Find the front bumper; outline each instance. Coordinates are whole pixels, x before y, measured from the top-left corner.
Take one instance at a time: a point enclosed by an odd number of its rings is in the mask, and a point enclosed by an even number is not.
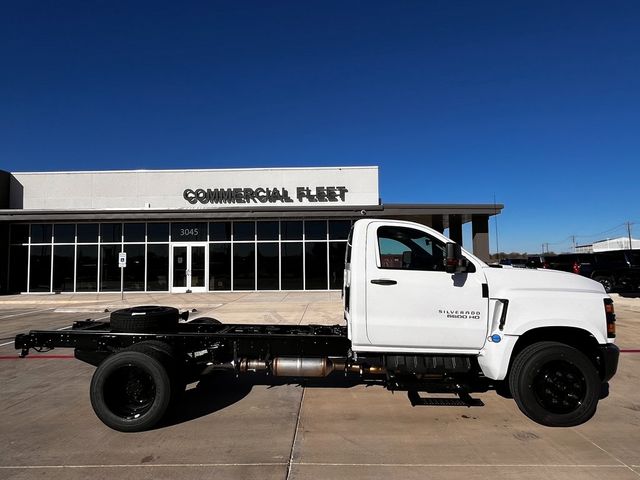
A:
[[[619,346],[613,344],[600,345],[601,371],[602,381],[606,382],[614,376],[617,370],[620,352]]]

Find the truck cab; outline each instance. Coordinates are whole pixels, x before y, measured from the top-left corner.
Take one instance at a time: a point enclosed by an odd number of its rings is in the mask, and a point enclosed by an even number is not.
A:
[[[618,350],[615,346],[615,317],[611,300],[600,283],[587,278],[565,272],[491,267],[435,230],[417,223],[390,220],[362,219],[354,224],[347,246],[344,281],[344,312],[353,351],[356,356],[382,355],[385,368],[393,374],[389,363],[422,361],[446,364],[447,359],[457,365],[466,360],[477,367],[475,378],[483,377],[495,388],[515,397],[523,412],[543,424],[569,424],[586,412],[572,416],[569,412],[573,397],[580,398],[575,404],[583,405],[588,397],[593,405],[585,415],[592,416],[598,398],[606,395],[607,383],[617,367]],[[545,386],[531,392],[531,383],[541,382],[540,375],[555,379],[554,389],[560,391],[570,383],[569,379],[580,378],[580,387],[567,398],[560,394],[543,399]],[[552,415],[547,411],[556,401],[565,406]]]

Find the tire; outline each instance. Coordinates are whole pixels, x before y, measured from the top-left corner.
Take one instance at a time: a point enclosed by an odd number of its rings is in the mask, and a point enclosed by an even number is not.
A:
[[[169,333],[177,330],[179,319],[179,312],[176,308],[161,306],[139,306],[118,310],[110,314],[111,329],[117,332],[148,333],[165,332]]]
[[[511,399],[513,399],[513,396],[509,387],[509,383],[508,380],[504,380],[497,383],[496,382],[495,389],[496,393],[500,396],[504,398]]]
[[[168,410],[173,410],[179,402],[185,390],[187,382],[186,364],[185,364],[172,346],[164,342],[156,340],[150,340],[137,343],[126,349],[125,351],[136,351],[150,356],[157,360],[163,365],[169,376],[171,384],[171,398]]]
[[[95,371],[90,385],[90,397],[92,406],[99,419],[107,426],[120,432],[137,432],[149,430],[160,422],[169,408],[172,397],[172,382],[169,374],[158,355],[127,349],[107,357]]]
[[[509,386],[518,407],[530,419],[540,424],[553,427],[567,427],[579,425],[590,419],[595,413],[601,390],[601,382],[595,366],[582,352],[568,345],[556,342],[539,342],[525,348],[515,359],[509,377]]]
[[[614,284],[613,278],[608,276],[597,276],[592,279],[602,284],[604,288],[606,293],[611,293],[613,290],[615,285]]]

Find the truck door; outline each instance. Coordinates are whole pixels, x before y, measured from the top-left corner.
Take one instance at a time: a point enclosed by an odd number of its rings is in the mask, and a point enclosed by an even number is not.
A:
[[[470,272],[451,274],[445,272],[443,261],[446,255],[445,243],[423,230],[379,222],[374,222],[368,225],[366,263],[366,314],[367,336],[372,345],[378,347],[387,347],[396,351],[404,349],[463,350],[478,350],[483,346],[488,330],[488,299],[483,297],[483,283],[487,282],[483,273],[470,263]]]

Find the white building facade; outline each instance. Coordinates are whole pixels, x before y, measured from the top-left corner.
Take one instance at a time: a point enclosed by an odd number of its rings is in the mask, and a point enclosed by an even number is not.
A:
[[[135,291],[188,292],[264,290],[333,290],[342,288],[344,255],[348,233],[354,220],[365,215],[418,221],[442,231],[447,227],[452,238],[462,244],[462,223],[473,222],[473,248],[480,257],[488,257],[488,217],[501,211],[502,205],[384,205],[379,198],[378,167],[365,167],[233,169],[0,173],[0,247],[7,252],[0,264],[0,293],[43,293]],[[121,265],[126,255],[126,267]]]

